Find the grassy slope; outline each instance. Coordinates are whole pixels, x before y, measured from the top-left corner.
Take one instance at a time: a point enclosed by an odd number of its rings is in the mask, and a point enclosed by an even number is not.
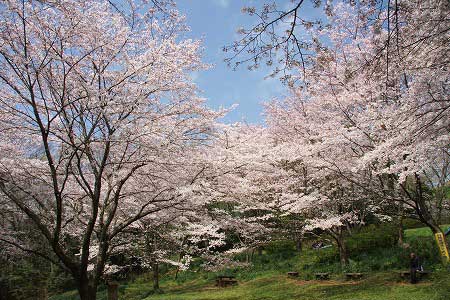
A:
[[[406,238],[417,237],[432,236],[432,232],[430,228],[426,227],[420,227],[422,228],[418,228],[405,230],[405,236]],[[441,228],[444,232],[448,227],[449,229],[450,225],[440,225]]]
[[[267,262],[265,256],[256,260],[255,267],[247,269],[234,270],[239,283],[236,287],[220,288],[214,286],[214,279],[217,274],[187,272],[183,273],[178,280],[172,280],[173,276],[163,278],[161,284],[165,294],[151,295],[152,291],[149,275],[140,277],[120,287],[121,300],[238,300],[283,300],[298,299],[302,300],[323,299],[337,299],[371,300],[379,299],[406,300],[414,299],[439,300],[449,299],[450,291],[450,275],[448,271],[436,269],[430,278],[416,285],[411,285],[399,280],[399,275],[390,269],[399,269],[399,263],[391,260],[396,256],[391,249],[379,249],[378,253],[373,253],[356,261],[351,261],[348,271],[363,271],[368,275],[361,281],[345,281],[338,263],[330,263],[326,256],[334,255],[331,248],[321,252],[306,250],[300,255],[288,258],[275,259],[271,257]],[[407,229],[405,235],[407,239],[426,237],[431,237],[431,232],[427,228]],[[313,280],[313,273],[323,271],[328,271],[334,274],[331,281],[319,281]],[[73,300],[77,299],[75,291],[50,298],[54,300]],[[291,270],[299,270],[301,276],[297,279],[286,278],[286,272]],[[100,291],[98,295],[99,300],[107,299],[105,291]],[[379,271],[368,271],[374,267],[368,265],[374,263],[379,264]]]
[[[425,281],[417,285],[412,285],[400,282],[397,282],[397,275],[392,273],[379,273],[357,282],[349,282],[341,280],[334,280],[321,282],[290,279],[283,275],[262,277],[242,283],[235,287],[229,288],[217,288],[210,284],[206,285],[199,289],[196,287],[189,288],[186,284],[179,287],[172,287],[168,288],[165,294],[152,296],[145,299],[184,300],[233,300],[243,299],[254,300],[271,299],[275,300],[300,299],[310,300],[315,299],[359,299],[357,300],[370,299],[426,299],[430,300],[447,299],[450,293],[450,284],[443,285],[444,280],[450,280],[450,276],[441,274],[440,273],[437,280]]]
[[[442,271],[433,275],[433,277],[416,285],[412,285],[398,280],[398,275],[392,272],[382,272],[371,275],[360,281],[345,281],[340,278],[335,278],[329,281],[322,281],[295,279],[288,278],[284,275],[267,274],[248,281],[240,282],[238,286],[225,288],[218,288],[214,286],[211,280],[207,281],[200,279],[189,281],[179,284],[172,282],[164,286],[165,293],[146,297],[146,300],[267,300],[287,300],[291,299],[310,300],[328,299],[333,300],[386,300],[408,300],[412,299],[447,300],[450,294],[450,275],[446,272]],[[145,295],[151,290],[150,284],[140,283],[133,283],[122,287],[121,300],[144,299]],[[76,299],[76,297],[70,297],[66,294],[54,299]],[[99,293],[99,299],[105,299],[105,293]]]

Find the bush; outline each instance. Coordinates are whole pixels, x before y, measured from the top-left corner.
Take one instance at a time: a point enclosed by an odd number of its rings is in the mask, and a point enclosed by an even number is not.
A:
[[[317,253],[318,263],[330,263],[339,261],[339,252],[337,248],[333,244],[333,247],[327,248],[325,249],[313,250]]]
[[[422,264],[427,268],[433,265],[436,265],[440,263],[440,254],[436,243],[433,237],[428,237],[419,236],[415,237],[412,237],[407,240],[410,246],[406,252],[404,250],[403,257],[407,262],[409,259],[409,253],[413,252],[418,255]]]
[[[403,220],[403,228],[406,229],[420,228],[424,227],[424,224],[418,220],[408,218]]]
[[[360,232],[356,233],[351,236],[347,238],[347,247],[351,256],[354,253],[368,252],[377,251],[381,248],[390,248],[393,246],[395,246],[398,240],[398,232],[396,227],[390,224],[372,224],[362,228]]]
[[[296,252],[295,242],[286,240],[284,241],[275,241],[268,244],[265,248],[267,255],[274,256],[280,259],[284,259],[295,256]]]

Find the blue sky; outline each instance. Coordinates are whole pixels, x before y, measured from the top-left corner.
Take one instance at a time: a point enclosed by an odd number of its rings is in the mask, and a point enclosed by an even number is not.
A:
[[[256,71],[250,71],[244,66],[234,71],[223,61],[228,55],[222,51],[223,46],[230,43],[236,39],[236,29],[250,24],[256,20],[241,13],[241,7],[246,6],[261,5],[264,1],[258,0],[178,0],[177,5],[181,13],[187,16],[187,22],[191,29],[188,37],[203,39],[204,52],[203,61],[213,65],[211,69],[194,75],[194,80],[202,91],[202,96],[208,99],[208,105],[213,108],[217,108],[221,106],[228,107],[235,103],[239,106],[223,120],[227,123],[231,122],[244,121],[250,123],[263,123],[261,102],[277,97],[281,97],[286,93],[286,89],[277,78],[263,79],[268,75],[270,70],[263,68]],[[280,0],[280,4],[291,3],[287,0]]]

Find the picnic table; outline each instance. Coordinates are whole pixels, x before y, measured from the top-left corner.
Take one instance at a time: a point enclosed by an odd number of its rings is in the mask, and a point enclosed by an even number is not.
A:
[[[316,279],[321,280],[328,280],[330,276],[330,273],[316,273],[315,275]]]
[[[345,276],[346,274],[346,279],[361,279],[363,277],[363,273],[346,273]]]
[[[410,270],[406,270],[408,271],[399,271],[398,274],[399,274],[401,278],[409,278],[410,276]],[[430,274],[432,272],[426,271],[416,271],[416,275],[417,273],[421,278],[426,276]]]
[[[223,275],[218,275],[216,279],[216,286],[223,287],[229,286],[232,285],[237,284],[237,279],[236,281],[235,276]]]
[[[299,273],[294,271],[290,271],[292,272],[287,272],[287,275],[290,277],[298,277],[299,275]]]

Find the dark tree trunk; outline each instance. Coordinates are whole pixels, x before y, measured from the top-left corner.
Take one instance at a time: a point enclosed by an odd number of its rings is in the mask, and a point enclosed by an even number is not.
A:
[[[341,265],[344,266],[348,265],[349,261],[348,255],[348,251],[344,240],[343,238],[340,238],[338,244],[340,259]]]
[[[179,265],[176,269],[175,278],[176,279],[178,278],[178,274],[180,270],[180,269]],[[181,262],[183,255],[182,251],[181,253],[180,251],[178,262]],[[184,245],[184,240],[183,243]]]
[[[118,286],[119,286],[117,282],[109,282],[108,285],[108,300],[118,300]]]
[[[98,282],[93,278],[89,276],[88,275],[87,271],[85,271],[73,275],[75,279],[76,278],[78,293],[79,291],[80,300],[96,300],[96,295]]]
[[[398,244],[399,246],[403,246],[404,244],[404,236],[403,221],[403,217],[401,216],[399,217],[398,230]]]
[[[299,237],[296,241],[296,248],[297,252],[301,252],[302,250],[303,242],[302,244],[302,239],[300,238]]]
[[[159,280],[159,265],[158,263],[154,263],[152,266],[153,272],[153,287],[154,291],[160,291]]]
[[[250,257],[250,261],[253,261],[254,254],[255,252],[255,248],[252,248],[251,254]]]
[[[41,300],[48,300],[48,294],[47,287],[45,286],[43,287],[39,290],[38,299]]]
[[[80,300],[96,300],[96,287],[86,282],[86,284],[79,285],[78,289],[80,297]]]
[[[331,236],[335,241],[338,247],[340,258],[341,265],[344,266],[348,265],[349,261],[349,257],[348,252],[346,245],[342,228],[340,228],[335,231],[334,231],[330,229],[329,232]]]
[[[96,300],[97,290],[98,285],[101,279],[103,273],[107,255],[107,250],[109,246],[106,240],[100,242],[99,248],[99,252],[96,260],[96,264],[94,273],[88,274],[87,270],[87,266],[80,268],[71,274],[75,277],[73,278],[78,278],[78,289],[80,297],[80,300]],[[85,271],[78,272],[78,270],[83,270]]]

